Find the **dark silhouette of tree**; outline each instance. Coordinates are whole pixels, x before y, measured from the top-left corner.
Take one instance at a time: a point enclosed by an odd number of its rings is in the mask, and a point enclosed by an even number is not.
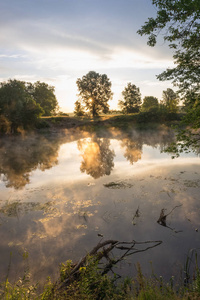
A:
[[[1,127],[1,130],[5,130],[6,122],[8,126],[9,123],[10,132],[16,132],[20,128],[28,129],[26,128],[33,127],[37,120],[43,112],[43,110],[38,103],[36,103],[32,96],[29,92],[29,84],[22,81],[14,80],[10,80],[7,82],[0,83],[0,106],[1,124],[3,121],[3,127]]]
[[[108,113],[109,109],[108,101],[113,98],[112,97],[113,93],[111,91],[111,82],[108,78],[106,74],[102,74],[102,75],[93,71],[91,71],[81,78],[78,78],[77,81],[76,81],[79,93],[78,95],[79,97],[79,101],[81,101],[84,105],[86,110],[87,110],[94,116],[98,116],[100,112],[107,113]]]
[[[81,104],[80,101],[77,100],[75,103],[74,115],[75,114],[77,116],[83,116],[84,114],[84,109]]]
[[[122,92],[122,97],[123,95],[124,100],[119,100],[118,105],[122,111],[122,113],[126,114],[131,113],[135,113],[139,112],[140,107],[141,103],[141,96],[140,89],[133,84],[132,84],[129,82]]]
[[[177,93],[176,93],[171,89],[169,88],[165,91],[163,91],[163,99],[161,103],[165,106],[168,112],[177,112],[178,109],[179,99],[177,95]]]
[[[113,161],[115,156],[114,151],[110,150],[109,148],[110,144],[110,140],[105,138],[100,138],[94,137],[96,138],[92,138],[90,142],[80,141],[78,142],[78,146],[79,150],[83,153],[81,155],[83,159],[82,163],[80,168],[81,172],[85,172],[89,175],[96,179],[105,175],[110,175],[111,172],[114,167],[114,163]]]
[[[146,96],[145,98],[144,96],[143,102],[141,107],[142,111],[149,111],[154,110],[159,108],[159,106],[158,99],[156,97],[150,96]]]

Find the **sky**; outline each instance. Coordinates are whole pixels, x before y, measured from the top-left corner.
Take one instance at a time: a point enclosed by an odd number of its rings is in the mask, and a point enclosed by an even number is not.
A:
[[[137,32],[148,18],[156,16],[156,9],[152,4],[151,0],[16,0],[0,0],[0,82],[10,79],[16,79],[30,82],[43,81],[55,87],[55,92],[61,111],[71,113],[74,109],[74,103],[78,98],[78,92],[76,82],[77,78],[81,78],[90,71],[95,71],[101,74],[106,74],[112,83],[113,98],[109,103],[111,109],[117,109],[118,100],[123,99],[121,93],[129,81],[139,87],[142,96],[155,96],[160,100],[162,96],[162,91],[173,87],[170,82],[160,82],[155,77],[169,67],[173,66],[172,52],[161,38],[155,47],[151,48],[147,44],[147,37],[138,35]]]

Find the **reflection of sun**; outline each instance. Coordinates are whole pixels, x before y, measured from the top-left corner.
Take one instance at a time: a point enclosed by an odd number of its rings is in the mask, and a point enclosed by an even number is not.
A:
[[[88,162],[87,163],[88,167],[90,165],[95,165],[95,162],[98,166],[98,158],[100,154],[100,152],[99,145],[97,143],[93,142],[89,143],[91,144],[88,144],[83,154],[82,155],[83,159]]]

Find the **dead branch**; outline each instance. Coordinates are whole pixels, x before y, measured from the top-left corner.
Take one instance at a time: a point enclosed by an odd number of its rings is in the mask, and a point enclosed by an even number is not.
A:
[[[153,241],[137,242],[134,240],[130,242],[121,242],[114,240],[108,240],[103,242],[99,242],[91,251],[82,258],[79,261],[70,272],[67,277],[64,281],[60,283],[59,288],[60,289],[64,288],[75,280],[78,280],[80,273],[80,269],[85,266],[89,257],[93,257],[99,263],[97,264],[102,264],[101,271],[102,276],[112,270],[112,267],[118,263],[123,260],[128,256],[135,254],[135,253],[147,251],[149,249],[159,246],[163,241]],[[110,256],[113,250],[120,251],[118,258],[116,254],[111,260]],[[145,245],[145,248],[141,249],[135,248],[136,244],[138,248]],[[106,263],[102,263],[102,259],[106,260]]]
[[[165,215],[164,211],[167,209],[162,208],[164,209],[161,209],[160,215],[158,220],[157,221],[158,224],[160,225],[168,228],[176,233],[181,232],[179,231],[175,231],[173,227],[172,229],[171,227],[167,225],[167,218],[166,220],[167,216],[168,216],[177,208],[183,205],[181,204],[182,205],[175,206],[169,213]]]
[[[139,205],[136,211],[134,216],[133,217],[132,224],[135,225],[136,225],[135,219],[140,217],[140,214]]]

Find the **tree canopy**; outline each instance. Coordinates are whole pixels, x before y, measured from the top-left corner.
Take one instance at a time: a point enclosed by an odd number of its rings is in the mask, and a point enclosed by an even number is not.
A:
[[[157,18],[149,18],[147,22],[142,27],[138,32],[139,34],[144,35],[144,34],[149,36],[148,45],[155,46],[158,36],[161,31],[164,31],[164,40],[169,42],[169,48],[175,49],[174,57],[175,67],[167,70],[159,75],[158,78],[162,80],[171,79],[180,87],[180,91],[187,94],[191,89],[199,92],[200,86],[199,82],[200,70],[200,9],[199,0],[184,0],[180,1],[176,0],[152,0],[152,2],[157,8]]]
[[[37,81],[37,82],[33,84],[31,94],[33,97],[36,103],[40,104],[40,105],[44,111],[44,114],[42,115],[49,116],[55,113],[58,107],[58,103],[55,94],[55,88],[52,86],[48,85],[48,84],[43,82]]]
[[[174,49],[174,55],[173,55],[175,66],[174,68],[170,68],[158,75],[158,79],[163,80],[171,80],[179,88],[179,92],[186,106],[186,116],[184,120],[185,124],[189,125],[191,129],[190,133],[188,130],[181,133],[177,136],[180,143],[187,145],[187,147],[192,145],[199,148],[200,135],[197,130],[200,126],[200,80],[199,82],[200,74],[200,5],[199,0],[152,0],[152,3],[156,6],[157,14],[156,18],[149,18],[148,20],[141,28],[138,32],[141,35],[148,35],[148,45],[155,46],[159,33],[163,32],[164,40],[168,42],[170,48]]]
[[[133,84],[129,82],[122,92],[122,97],[123,95],[124,100],[119,100],[118,104],[124,114],[140,112],[139,111],[141,103],[141,96],[140,89]]]
[[[145,96],[143,100],[142,107],[142,111],[149,111],[153,109],[158,109],[159,105],[158,100],[156,97],[152,96]]]
[[[0,83],[0,131],[8,133],[11,132],[15,132],[21,128],[26,129],[32,127],[36,124],[37,119],[42,115],[50,115],[55,112],[58,105],[58,103],[54,94],[54,87],[50,86],[47,84],[39,81],[33,84],[29,82],[21,81],[13,79],[15,80],[9,80],[5,82]]]
[[[14,80],[10,80],[7,82],[0,83],[0,112],[1,126],[2,124],[1,130],[5,132],[5,131],[16,132],[20,128],[27,128],[35,123],[38,117],[42,115],[44,111],[38,103],[37,104],[29,91],[30,89],[30,85],[22,81]],[[6,122],[10,129],[5,128]]]
[[[82,102],[85,107],[86,110],[90,112],[93,116],[98,116],[100,112],[107,113],[108,113],[109,109],[108,101],[112,98],[113,94],[111,90],[111,82],[107,76],[106,74],[100,74],[94,71],[90,71],[85,75],[81,78],[78,78],[77,81],[76,81],[79,93],[78,95],[80,104]]]
[[[165,91],[163,91],[163,96],[162,103],[166,108],[168,112],[177,112],[178,109],[179,99],[177,95],[178,94],[174,92],[171,88],[167,88],[167,90]]]

